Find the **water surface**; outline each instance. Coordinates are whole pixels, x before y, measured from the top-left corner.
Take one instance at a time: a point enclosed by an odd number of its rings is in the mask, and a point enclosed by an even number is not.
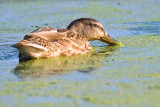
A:
[[[87,106],[88,107],[117,107],[121,106],[126,107],[130,106],[153,107],[160,107],[160,68],[159,64],[160,60],[160,0],[106,0],[108,1],[102,0],[97,1],[85,0],[77,1],[71,0],[65,1],[57,0],[53,1],[49,0],[44,1],[42,0],[29,1],[21,0],[14,0],[16,1],[8,0],[0,1],[0,16],[1,14],[0,23],[0,107],[22,107],[59,106],[66,106],[73,107],[78,106],[83,107]],[[97,41],[90,42],[94,47],[92,52],[85,55],[70,57],[64,57],[44,59],[38,59],[26,61],[20,61],[18,57],[18,50],[11,47],[11,45],[20,41],[24,36],[26,34],[40,27],[50,26],[57,28],[65,28],[72,21],[81,17],[89,17],[97,19],[103,24],[107,32],[119,41],[120,41],[126,46],[121,48],[106,45],[106,44]]]

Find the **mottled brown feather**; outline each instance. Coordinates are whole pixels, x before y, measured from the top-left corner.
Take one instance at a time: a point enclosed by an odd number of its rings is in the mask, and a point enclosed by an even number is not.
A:
[[[19,49],[19,56],[23,58],[35,58],[46,57],[65,56],[69,56],[81,54],[84,54],[90,51],[91,51],[92,48],[88,40],[100,40],[107,43],[112,44],[116,44],[117,42],[112,38],[108,36],[100,22],[94,19],[88,18],[80,18],[82,19],[78,19],[72,22],[68,25],[67,29],[57,29],[50,27],[46,27],[38,29],[26,35],[25,36],[22,41],[15,45],[14,46]]]
[[[75,33],[70,30],[66,29],[53,29],[57,31],[57,32],[45,31],[47,30],[42,31],[43,27],[41,30],[37,30],[36,32],[27,34],[21,42],[17,44],[17,48],[19,49],[20,56],[23,58],[33,58],[46,57],[63,56],[70,56],[74,55],[83,54],[90,51],[92,49],[90,44],[89,43],[86,38],[82,37],[80,37]],[[36,48],[40,46],[43,46],[39,48]],[[33,45],[36,44],[36,47]]]

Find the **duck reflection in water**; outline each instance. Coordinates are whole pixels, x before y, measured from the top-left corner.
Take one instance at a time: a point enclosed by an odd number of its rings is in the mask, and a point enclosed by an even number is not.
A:
[[[46,58],[35,59],[29,60],[19,60],[19,65],[11,71],[21,79],[32,78],[34,78],[47,77],[53,75],[64,75],[70,72],[71,71],[75,71],[84,72],[86,73],[94,70],[103,66],[103,62],[105,61],[108,56],[112,55],[112,53],[120,48],[121,47],[113,46],[107,46],[107,48],[103,47],[94,47],[93,51],[83,55],[73,56],[60,57]]]

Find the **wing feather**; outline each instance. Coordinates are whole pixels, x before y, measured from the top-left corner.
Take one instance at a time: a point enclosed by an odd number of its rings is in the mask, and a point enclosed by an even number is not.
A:
[[[25,56],[36,57],[45,57],[62,56],[70,56],[79,54],[83,54],[89,52],[92,48],[90,44],[86,38],[82,36],[78,35],[72,31],[67,29],[63,29],[45,28],[40,28],[42,29],[38,29],[26,35],[21,42],[16,45],[19,50],[20,50],[20,54],[23,55],[24,52],[24,58]],[[41,51],[42,50],[44,51]],[[37,56],[38,55],[40,56]]]

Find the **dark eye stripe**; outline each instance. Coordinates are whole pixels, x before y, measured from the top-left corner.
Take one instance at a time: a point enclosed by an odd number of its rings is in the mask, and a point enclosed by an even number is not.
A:
[[[105,35],[105,31],[103,27],[97,24],[100,24],[100,22],[94,19],[88,18],[81,18],[76,20],[72,22],[71,22],[67,28],[68,29],[69,29],[75,24],[83,23],[92,27],[96,27],[100,29],[103,33],[104,32]]]
[[[105,30],[100,26],[98,24],[92,23],[88,23],[86,24],[92,27],[96,27],[100,29],[100,30],[104,32],[105,35]]]

